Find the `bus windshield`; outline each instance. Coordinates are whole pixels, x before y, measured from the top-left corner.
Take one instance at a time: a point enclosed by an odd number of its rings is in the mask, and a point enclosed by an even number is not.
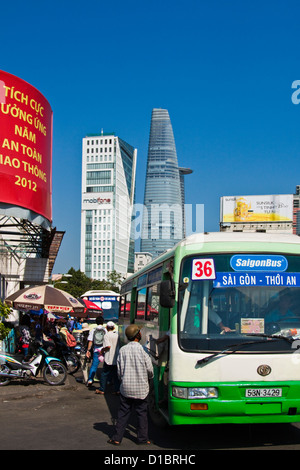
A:
[[[284,350],[288,352],[294,352],[288,342],[281,340],[262,341],[261,336],[267,335],[300,337],[300,257],[296,256],[249,254],[222,254],[222,255],[187,257],[182,262],[179,290],[179,314],[178,319],[179,343],[181,348],[188,351],[222,351],[229,345],[245,342],[250,335],[258,339],[248,348],[254,352],[262,350],[276,352]]]
[[[102,314],[105,322],[110,321],[118,322],[119,312],[119,294],[114,295],[110,293],[99,293],[90,291],[86,293],[81,297],[86,298],[98,306],[102,309]]]

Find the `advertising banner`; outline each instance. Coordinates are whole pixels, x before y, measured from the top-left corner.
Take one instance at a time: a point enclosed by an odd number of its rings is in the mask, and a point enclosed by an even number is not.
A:
[[[0,194],[0,202],[22,207],[43,216],[51,222],[52,217],[52,110],[49,103],[38,90],[23,80],[4,71],[0,71],[0,173],[1,177]]]
[[[262,222],[293,221],[293,194],[288,194],[286,195],[273,195],[251,196],[226,196],[221,198],[221,222]]]

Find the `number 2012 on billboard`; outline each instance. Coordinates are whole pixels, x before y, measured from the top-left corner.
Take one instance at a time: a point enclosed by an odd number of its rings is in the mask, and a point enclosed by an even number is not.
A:
[[[214,261],[213,259],[194,259],[192,265],[192,280],[204,280],[215,279],[216,277]]]

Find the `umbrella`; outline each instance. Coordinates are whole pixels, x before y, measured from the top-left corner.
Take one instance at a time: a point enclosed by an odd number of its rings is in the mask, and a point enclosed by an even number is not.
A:
[[[93,315],[93,314],[97,315],[98,314],[99,315],[104,312],[103,311],[101,307],[94,303],[88,300],[88,299],[79,298],[77,299],[84,307],[84,315],[80,315],[83,317],[87,315]]]
[[[56,312],[60,314],[66,314],[72,312],[80,314],[84,312],[84,306],[75,298],[66,292],[49,285],[40,285],[19,290],[5,299],[6,304],[11,307],[20,310],[31,310],[38,311],[42,308],[47,310],[49,312]]]
[[[82,303],[84,303],[86,308],[89,310],[96,310],[100,312],[102,312],[103,311],[101,307],[94,303],[88,300],[89,299],[79,298],[81,299],[77,299]]]

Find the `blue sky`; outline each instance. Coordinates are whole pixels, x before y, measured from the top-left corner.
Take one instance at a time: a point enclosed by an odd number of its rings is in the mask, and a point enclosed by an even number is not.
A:
[[[66,272],[71,266],[79,270],[81,184],[81,139],[90,133],[112,131],[138,149],[136,201],[141,204],[143,200],[151,112],[154,107],[168,108],[174,132],[179,164],[193,169],[193,174],[186,178],[186,204],[204,204],[204,227],[207,232],[219,230],[220,197],[226,195],[291,194],[300,183],[299,158],[300,106],[292,103],[292,82],[300,79],[300,54],[299,1],[177,0],[134,0],[107,2],[101,0],[71,1],[53,0],[49,2],[16,0],[1,3],[0,53],[0,69],[18,76],[37,88],[50,102],[54,115],[53,150],[53,226],[66,232],[61,249],[54,267],[54,272]]]

